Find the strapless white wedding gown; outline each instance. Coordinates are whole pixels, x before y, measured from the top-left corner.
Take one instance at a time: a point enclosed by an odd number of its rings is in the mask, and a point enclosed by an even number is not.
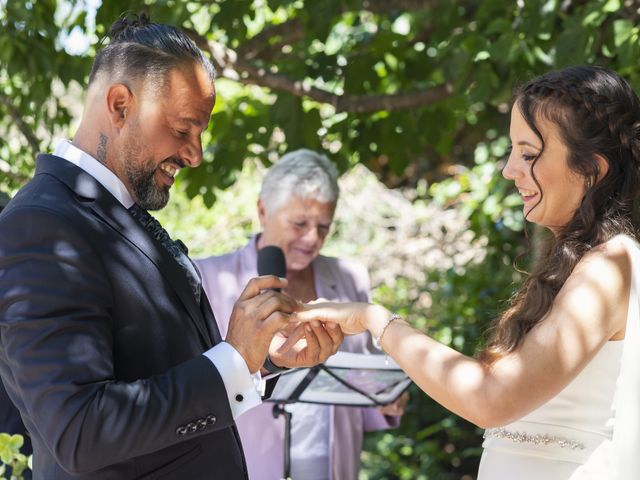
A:
[[[640,246],[629,237],[618,237],[623,240],[632,260],[632,282],[626,331],[624,341],[608,341],[578,376],[554,398],[519,420],[501,428],[488,429],[485,433],[484,449],[477,480],[623,480],[640,479],[640,298]]]

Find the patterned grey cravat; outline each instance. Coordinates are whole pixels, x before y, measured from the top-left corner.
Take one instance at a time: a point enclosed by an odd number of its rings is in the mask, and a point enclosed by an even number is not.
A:
[[[155,239],[159,241],[184,270],[189,284],[193,292],[195,298],[198,304],[200,303],[201,293],[201,279],[195,266],[188,256],[188,249],[181,240],[172,240],[168,233],[154,217],[136,204],[128,209],[132,215]]]

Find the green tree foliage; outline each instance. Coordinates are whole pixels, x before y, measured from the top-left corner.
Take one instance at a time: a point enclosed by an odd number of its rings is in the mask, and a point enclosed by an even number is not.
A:
[[[267,164],[276,155],[301,146],[327,151],[344,170],[358,161],[372,168],[389,186],[412,185],[418,178],[441,179],[449,175],[451,165],[472,163],[476,143],[487,140],[487,132],[506,130],[508,105],[513,85],[545,70],[574,63],[599,63],[620,71],[636,86],[640,85],[638,66],[638,13],[634,3],[617,0],[538,0],[510,2],[499,0],[364,0],[221,0],[217,1],[113,0],[100,4],[94,21],[83,0],[11,2],[0,0],[0,178],[6,189],[14,189],[27,178],[33,167],[33,152],[49,148],[49,132],[68,128],[70,117],[53,86],[67,87],[74,80],[84,84],[94,48],[81,55],[67,55],[63,49],[69,32],[83,33],[95,44],[104,36],[111,22],[124,12],[149,11],[156,21],[172,23],[186,28],[220,68],[219,98],[207,136],[204,166],[184,173],[190,197],[201,193],[209,207],[215,199],[215,188],[231,186],[246,157],[258,157]]]
[[[52,132],[67,127],[71,121],[69,110],[60,103],[59,92],[73,80],[85,82],[87,59],[67,55],[60,45],[61,38],[74,27],[84,28],[85,14],[80,12],[63,17],[56,0],[45,0],[18,2],[0,0],[0,189],[14,191],[32,176],[35,153],[48,149]],[[58,85],[58,94],[54,89]]]
[[[20,452],[24,442],[22,435],[10,435],[6,433],[0,433],[0,479],[13,480],[23,480],[23,473],[26,469],[31,467],[32,456],[28,457]]]

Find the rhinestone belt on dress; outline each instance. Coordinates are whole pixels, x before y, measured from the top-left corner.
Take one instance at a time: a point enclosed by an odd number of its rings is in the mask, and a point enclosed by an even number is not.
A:
[[[584,444],[576,440],[547,434],[531,434],[515,431],[510,431],[503,428],[493,428],[485,430],[483,437],[488,438],[508,439],[516,443],[528,443],[536,445],[550,445],[552,444],[560,446],[562,448],[569,448],[573,450],[579,449],[582,450],[586,448]]]

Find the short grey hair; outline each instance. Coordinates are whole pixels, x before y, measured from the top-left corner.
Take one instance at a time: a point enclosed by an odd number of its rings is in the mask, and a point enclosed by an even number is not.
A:
[[[326,156],[307,149],[300,149],[286,154],[270,168],[263,180],[259,197],[262,201],[269,214],[278,208],[292,195],[305,199],[310,199],[325,203],[331,203],[336,204],[339,196],[338,173],[336,166]]]

